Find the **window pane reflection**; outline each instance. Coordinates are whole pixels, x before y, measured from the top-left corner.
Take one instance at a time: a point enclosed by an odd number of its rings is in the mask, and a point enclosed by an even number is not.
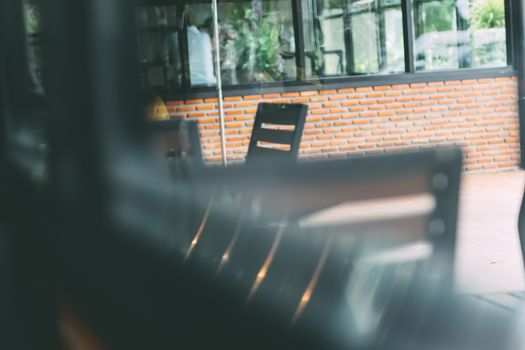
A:
[[[505,9],[504,0],[477,0],[471,2],[469,19],[470,25],[470,40],[472,56],[471,63],[471,67],[482,67],[503,66],[507,65],[505,18]]]
[[[139,8],[137,13],[138,27],[138,37],[139,59],[142,71],[142,83],[145,88],[157,86],[176,87],[180,87],[182,82],[181,67],[182,58],[168,49],[168,38],[171,33],[177,33],[180,29],[181,17],[180,19],[181,11],[177,6],[145,6]]]
[[[221,59],[221,70],[225,85],[259,82],[270,82],[296,79],[294,30],[291,1],[284,0],[282,1],[264,1],[219,3]]]
[[[429,70],[459,68],[483,67],[506,66],[506,60],[505,13],[504,0],[454,0],[436,1],[416,0],[414,5],[415,43],[415,60],[416,70]]]
[[[288,0],[268,1],[220,2],[218,6],[220,62],[223,84],[227,85],[290,80],[296,80],[295,40],[293,24],[292,3]],[[138,10],[139,28],[138,44],[143,71],[143,87],[153,87],[212,86],[216,85],[214,28],[211,3],[170,6],[143,6]]]
[[[379,73],[400,72],[404,70],[403,26],[402,21],[401,4],[399,0],[359,0],[355,1],[334,0],[330,1],[316,0],[303,0],[303,20],[307,78]]]
[[[224,86],[293,81],[305,78],[309,80],[357,75],[403,73],[406,66],[402,3],[409,0],[297,0],[296,6],[292,0],[231,0],[218,3],[219,29],[219,42],[215,43],[211,2],[162,5],[155,1],[143,3],[138,12],[139,26],[138,40],[144,88],[160,87],[180,89],[190,87],[214,87],[217,81],[216,62],[216,45],[220,50],[220,71]],[[413,0],[414,55],[415,71],[427,71],[449,69],[499,67],[507,64],[504,0]],[[299,53],[295,47],[305,47]]]

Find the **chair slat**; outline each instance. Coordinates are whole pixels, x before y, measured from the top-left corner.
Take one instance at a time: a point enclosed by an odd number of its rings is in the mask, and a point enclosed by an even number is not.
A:
[[[259,105],[257,112],[257,119],[261,121],[261,122],[280,125],[295,125],[301,117],[302,113],[306,114],[306,106],[299,104],[272,104],[264,103]]]
[[[290,145],[293,143],[294,135],[294,131],[280,130],[259,129],[254,131],[254,136],[257,141],[261,141],[280,144]]]
[[[254,152],[257,152],[257,157],[261,159],[267,160],[276,159],[282,159],[288,156],[290,152],[290,151],[278,149],[260,147],[256,146],[254,149]]]

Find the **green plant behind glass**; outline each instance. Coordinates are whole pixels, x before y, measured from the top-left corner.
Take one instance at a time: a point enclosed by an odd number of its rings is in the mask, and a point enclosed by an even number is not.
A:
[[[282,76],[281,69],[281,58],[280,53],[281,41],[280,37],[281,25],[277,11],[263,14],[262,11],[257,11],[251,8],[250,5],[242,5],[233,9],[230,19],[233,31],[232,39],[236,54],[236,68],[246,75],[244,80],[269,81],[280,80]],[[231,44],[224,41],[223,46]]]
[[[423,3],[420,5],[422,10],[421,15],[422,25],[419,29],[418,36],[425,33],[448,31],[453,29],[454,18],[453,16],[455,5],[455,1],[451,0],[446,0],[442,1],[435,1],[427,3]]]
[[[470,27],[475,30],[479,29],[500,28],[505,27],[505,9],[503,0],[482,0],[480,1],[476,1],[472,3],[471,8]]]
[[[476,66],[498,65],[502,66],[506,64],[506,48],[504,28],[505,28],[505,8],[503,0],[480,0],[472,3],[470,9],[470,17],[469,22],[471,31],[470,36],[472,49],[473,65]]]

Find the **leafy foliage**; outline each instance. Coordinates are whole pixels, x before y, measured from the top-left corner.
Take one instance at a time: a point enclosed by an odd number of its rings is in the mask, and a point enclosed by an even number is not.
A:
[[[472,45],[473,63],[478,66],[502,65],[506,65],[505,25],[505,9],[503,0],[478,0],[471,4],[471,16],[470,21]]]
[[[452,30],[453,26],[453,17],[452,15],[454,10],[455,4],[455,0],[445,0],[441,1],[437,1],[423,4],[422,20],[423,25],[420,29],[421,33],[417,33],[419,34],[431,32],[437,32],[448,31]]]
[[[471,12],[470,25],[472,29],[478,29],[501,28],[505,26],[505,15],[504,0],[480,0],[472,3],[471,8]]]
[[[237,68],[259,81],[265,81],[278,80],[281,75],[281,60],[280,51],[281,41],[280,37],[281,27],[278,14],[274,12],[269,12],[262,14],[262,11],[248,5],[238,6],[232,11],[231,22],[233,29],[232,38],[237,57]]]

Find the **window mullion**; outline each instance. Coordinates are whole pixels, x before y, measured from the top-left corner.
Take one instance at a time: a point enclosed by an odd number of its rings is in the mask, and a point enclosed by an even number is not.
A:
[[[461,15],[456,4],[455,8],[456,16],[456,21],[457,31],[456,35],[457,39],[458,65],[459,68],[469,68],[471,65],[471,56],[470,40],[464,40],[466,36],[468,37],[469,24]]]
[[[505,8],[505,23],[506,37],[507,60],[507,64],[510,66],[516,67],[516,49],[515,51],[516,35],[515,20],[514,20],[516,12],[513,10],[517,7],[513,5],[513,0],[504,0]]]
[[[414,42],[413,27],[412,4],[412,0],[401,0],[402,7],[403,27],[404,45],[405,67],[405,73],[415,73],[414,54]]]
[[[387,58],[386,37],[386,33],[385,8],[383,5],[383,1],[378,1],[378,4],[375,9],[376,20],[378,33],[377,37],[379,39],[377,43],[378,47],[378,66],[380,71],[387,68]]]
[[[354,75],[355,71],[354,46],[352,32],[352,20],[353,14],[351,10],[349,10],[349,6],[348,2],[345,6],[343,13],[344,36],[346,57],[346,71],[347,75]]]
[[[178,5],[179,20],[178,27],[179,48],[178,46],[179,51],[181,66],[181,71],[182,75],[181,80],[181,85],[186,88],[191,87],[190,69],[189,54],[189,50],[187,32],[185,22],[187,13],[184,5]]]
[[[302,0],[292,0],[293,23],[294,29],[295,51],[296,66],[296,70],[297,80],[302,81],[306,81],[305,62],[305,51],[304,36],[303,25]]]

